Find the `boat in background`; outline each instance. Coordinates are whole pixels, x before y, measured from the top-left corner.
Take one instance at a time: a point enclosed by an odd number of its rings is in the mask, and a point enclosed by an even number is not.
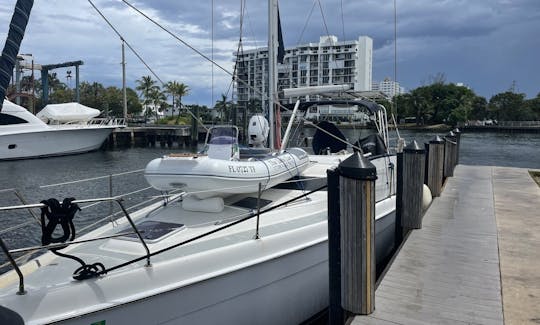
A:
[[[99,115],[100,111],[77,103],[73,103],[49,105],[43,111],[38,114],[42,119],[34,115],[24,108],[5,99],[0,114],[0,160],[7,160],[67,155],[87,152],[99,149],[105,140],[115,128],[125,127],[123,119],[97,119],[92,117]],[[41,120],[46,119],[48,124]]]

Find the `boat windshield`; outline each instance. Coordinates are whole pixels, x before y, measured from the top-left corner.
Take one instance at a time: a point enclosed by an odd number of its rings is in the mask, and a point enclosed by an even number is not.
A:
[[[220,145],[231,144],[238,144],[238,129],[235,127],[214,127],[209,130],[209,135],[207,143],[210,144],[216,144]]]
[[[0,125],[7,125],[20,124],[27,123],[29,122],[25,120],[16,116],[11,115],[2,113],[0,113]]]

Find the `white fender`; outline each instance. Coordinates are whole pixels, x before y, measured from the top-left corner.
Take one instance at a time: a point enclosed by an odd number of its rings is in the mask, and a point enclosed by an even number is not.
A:
[[[422,210],[426,210],[427,208],[430,204],[432,200],[432,196],[431,192],[429,188],[425,183],[423,186],[423,187]]]

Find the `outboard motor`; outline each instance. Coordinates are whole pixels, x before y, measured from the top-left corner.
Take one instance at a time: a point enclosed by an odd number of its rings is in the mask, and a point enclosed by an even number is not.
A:
[[[248,129],[249,147],[262,148],[266,147],[266,143],[269,133],[269,124],[267,120],[264,116],[260,115],[255,115],[250,118]]]

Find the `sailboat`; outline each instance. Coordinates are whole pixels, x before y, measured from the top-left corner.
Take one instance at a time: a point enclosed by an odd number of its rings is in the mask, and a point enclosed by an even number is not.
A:
[[[163,200],[132,213],[127,213],[120,198],[101,198],[118,203],[126,214],[120,218],[78,238],[73,238],[70,221],[75,215],[79,203],[93,201],[65,199],[62,203],[46,201],[39,204],[0,208],[0,211],[33,208],[42,208],[43,243],[50,251],[20,266],[13,260],[13,270],[0,277],[0,318],[0,322],[35,324],[268,324],[297,324],[328,307],[328,250],[326,170],[334,167],[350,155],[308,155],[300,149],[290,148],[242,159],[236,151],[236,136],[219,128],[209,134],[206,153],[177,158],[182,161],[181,168],[174,164],[175,157],[160,158],[146,167],[146,177],[152,185],[165,191],[171,188],[185,189],[181,194],[165,195]],[[392,156],[382,155],[371,160],[380,176],[376,184],[376,248],[377,260],[385,258],[393,247],[395,208]],[[269,169],[261,180],[252,176],[259,166],[277,167],[275,175]],[[64,240],[53,236],[54,219],[62,225]],[[19,250],[10,250],[0,239],[0,246],[8,257]],[[243,174],[237,179],[246,183],[232,183],[232,173]],[[200,158],[206,167],[194,172]],[[168,169],[172,182],[163,176]],[[222,166],[229,175],[220,174]],[[183,165],[191,164],[192,170]]]

